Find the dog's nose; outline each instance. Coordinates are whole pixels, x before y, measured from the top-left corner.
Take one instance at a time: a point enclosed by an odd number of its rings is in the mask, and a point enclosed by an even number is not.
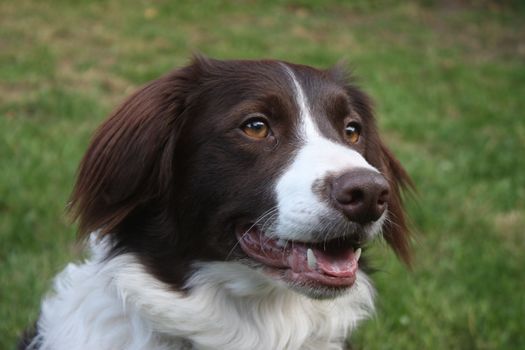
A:
[[[389,186],[387,180],[379,173],[366,169],[361,168],[348,171],[332,180],[331,194],[336,206],[349,220],[363,224],[378,220],[386,209],[389,195]]]

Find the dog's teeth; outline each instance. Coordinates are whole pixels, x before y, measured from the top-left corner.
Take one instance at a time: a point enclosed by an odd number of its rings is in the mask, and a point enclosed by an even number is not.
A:
[[[359,261],[362,251],[362,250],[363,249],[359,248],[355,251],[354,255],[355,253],[355,257],[356,261]]]
[[[286,245],[286,241],[282,239],[278,239],[276,242],[276,244],[280,247],[284,247]]]
[[[308,267],[311,269],[315,269],[317,264],[315,255],[314,254],[312,250],[313,249],[308,248],[307,253],[307,259]]]

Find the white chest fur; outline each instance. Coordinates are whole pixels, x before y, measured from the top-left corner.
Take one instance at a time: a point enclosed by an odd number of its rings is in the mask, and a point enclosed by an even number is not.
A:
[[[373,310],[373,290],[365,275],[359,271],[356,283],[347,295],[331,300],[314,300],[287,289],[257,271],[235,262],[220,262],[199,264],[188,284],[191,292],[185,293],[175,291],[148,273],[132,254],[121,255],[109,260],[104,260],[105,243],[92,241],[93,256],[83,264],[70,264],[55,278],[53,291],[43,302],[41,316],[38,323],[39,335],[34,342],[35,348],[48,350],[107,349],[159,350],[164,349],[291,349],[341,349],[345,339],[360,320],[367,317]]]

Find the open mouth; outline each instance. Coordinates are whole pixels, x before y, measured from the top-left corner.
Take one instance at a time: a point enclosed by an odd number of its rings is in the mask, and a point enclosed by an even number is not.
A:
[[[247,225],[237,229],[237,237],[243,251],[251,258],[265,266],[267,271],[271,273],[277,273],[291,283],[312,286],[320,286],[336,288],[343,288],[352,286],[355,282],[361,250],[356,242],[350,240],[336,239],[320,242],[284,241],[267,237],[257,226]]]

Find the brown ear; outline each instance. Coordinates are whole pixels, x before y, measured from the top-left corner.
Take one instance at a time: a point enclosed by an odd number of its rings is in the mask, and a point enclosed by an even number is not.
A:
[[[399,162],[388,148],[380,141],[382,172],[390,183],[391,193],[388,202],[388,217],[384,226],[383,235],[385,239],[390,245],[400,259],[408,265],[411,266],[410,235],[410,231],[408,226],[403,203],[402,191],[408,191],[414,189],[413,184],[409,176]]]
[[[169,183],[172,178],[174,150],[176,141],[184,120],[183,115],[187,95],[195,81],[196,68],[195,64],[173,72],[146,85],[124,102],[99,128],[94,135],[90,145],[80,164],[75,185],[71,197],[70,209],[74,219],[79,220],[79,234],[84,235],[95,230],[100,230],[103,234],[113,231],[133,210],[149,201],[162,199],[170,188]]]

